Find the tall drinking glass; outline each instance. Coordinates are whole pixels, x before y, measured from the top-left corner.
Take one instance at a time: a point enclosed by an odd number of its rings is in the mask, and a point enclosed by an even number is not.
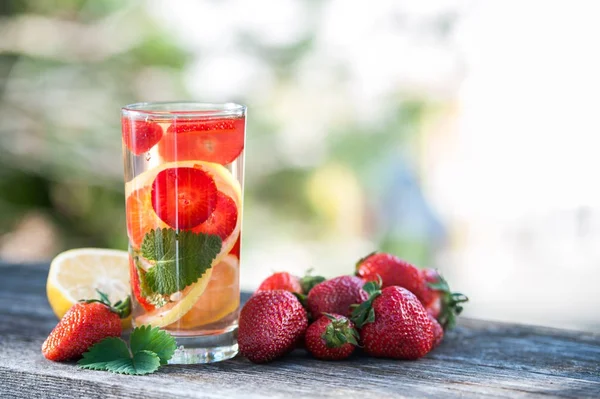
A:
[[[204,363],[224,360],[236,356],[238,349],[236,337],[240,299],[239,276],[243,197],[243,184],[246,106],[231,103],[217,104],[182,102],[134,103],[122,108],[122,127],[127,229],[129,240],[130,266],[134,326],[149,325],[164,329],[176,337],[178,348],[170,363]]]

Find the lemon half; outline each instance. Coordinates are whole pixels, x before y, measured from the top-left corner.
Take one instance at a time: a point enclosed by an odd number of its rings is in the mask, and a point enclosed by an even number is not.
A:
[[[130,293],[128,251],[93,248],[81,248],[66,251],[55,257],[51,263],[46,287],[48,300],[53,311],[59,319],[76,303],[83,299],[99,299],[98,290],[106,294],[112,303],[125,299]],[[128,319],[123,319],[125,328],[129,323]]]

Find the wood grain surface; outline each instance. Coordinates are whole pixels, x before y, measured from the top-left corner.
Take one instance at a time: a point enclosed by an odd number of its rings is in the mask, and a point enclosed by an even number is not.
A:
[[[302,351],[297,351],[283,359],[267,365],[255,365],[241,357],[221,363],[187,366],[170,365],[149,376],[125,376],[104,372],[80,370],[73,363],[61,364],[44,360],[40,350],[42,342],[57,322],[46,300],[45,282],[48,265],[16,265],[0,264],[0,398],[260,398],[340,398],[465,397],[469,398],[490,397],[522,398],[529,397],[600,398],[600,335],[468,319],[461,320],[457,329],[451,332],[440,347],[419,361],[397,361],[356,356],[343,362],[326,362],[315,360]]]

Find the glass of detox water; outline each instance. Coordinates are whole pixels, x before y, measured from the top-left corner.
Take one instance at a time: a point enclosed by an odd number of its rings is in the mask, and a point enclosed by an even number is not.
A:
[[[217,104],[186,102],[134,103],[122,108],[122,127],[127,229],[129,239],[130,277],[133,301],[133,326],[148,325],[163,328],[176,338],[178,348],[170,363],[204,363],[224,360],[236,356],[238,349],[236,338],[240,299],[239,276],[243,197],[243,184],[246,106],[231,103]]]

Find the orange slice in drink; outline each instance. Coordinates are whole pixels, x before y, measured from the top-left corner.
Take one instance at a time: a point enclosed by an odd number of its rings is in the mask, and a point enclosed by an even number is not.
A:
[[[180,329],[190,329],[216,322],[236,310],[240,304],[239,285],[239,261],[235,256],[227,255],[218,264],[214,266],[211,278],[206,289],[187,314],[184,315],[179,322],[174,327]]]
[[[168,225],[162,221],[154,211],[151,202],[151,186],[144,186],[135,190],[128,195],[126,201],[126,221],[128,234],[131,245],[135,248],[140,248],[144,237],[148,232],[154,229],[166,228]]]

